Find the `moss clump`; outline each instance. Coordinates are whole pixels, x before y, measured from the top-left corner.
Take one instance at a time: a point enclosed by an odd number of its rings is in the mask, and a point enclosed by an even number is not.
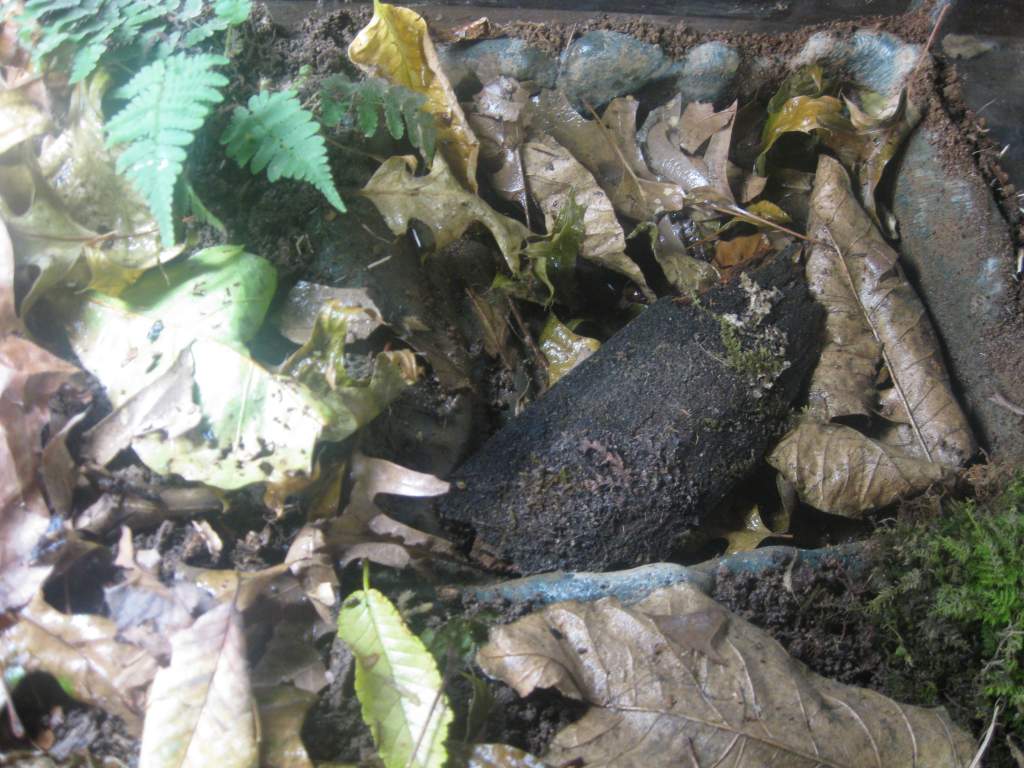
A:
[[[732,320],[725,316],[719,316],[719,320],[721,341],[726,355],[725,362],[728,366],[755,381],[766,382],[770,385],[785,367],[785,360],[770,343],[757,343],[744,345],[740,330]]]
[[[868,608],[890,639],[892,656],[890,694],[921,703],[945,705],[961,719],[986,720],[997,702],[1002,704],[1002,721],[1017,734],[1024,733],[1024,475],[1018,474],[997,494],[985,501],[943,502],[941,514],[929,520],[898,523],[883,540],[880,591]]]

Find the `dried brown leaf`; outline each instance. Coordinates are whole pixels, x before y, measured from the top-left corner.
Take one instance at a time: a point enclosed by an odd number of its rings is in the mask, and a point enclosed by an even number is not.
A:
[[[451,543],[444,539],[418,530],[397,521],[382,512],[375,502],[378,493],[421,498],[442,495],[449,490],[450,484],[430,474],[420,473],[387,461],[368,457],[358,453],[352,458],[351,477],[354,482],[349,501],[342,515],[333,522],[327,532],[327,539],[331,551],[338,555],[342,565],[359,558],[369,559],[392,567],[403,567],[410,562],[412,556],[434,555],[458,560],[457,551]]]
[[[948,479],[948,471],[943,465],[913,456],[867,437],[856,430],[839,424],[824,424],[806,421],[785,436],[767,459],[797,490],[803,501],[822,511],[857,518],[865,512],[886,506],[902,498],[917,494]]]
[[[707,170],[711,188],[724,200],[730,203],[735,203],[728,176],[728,158],[732,137],[732,131],[739,102],[734,101],[732,105],[719,113],[725,120],[723,126],[711,136],[703,156]]]
[[[311,694],[316,694],[328,684],[327,672],[315,644],[314,621],[291,618],[275,622],[272,636],[262,656],[252,672],[251,681],[254,688],[268,687],[291,686]]]
[[[49,605],[40,592],[19,614],[17,623],[0,636],[0,658],[4,667],[21,666],[27,671],[44,671],[58,679],[69,695],[78,700],[101,708],[123,719],[130,731],[137,733],[141,726],[146,690],[158,669],[157,661],[142,648],[120,641],[118,628],[114,622],[101,616],[83,614],[71,615],[60,612]]]
[[[527,181],[530,191],[544,213],[548,231],[553,231],[559,213],[571,198],[584,209],[584,237],[581,245],[580,256],[626,276],[644,290],[649,291],[643,274],[639,267],[625,255],[625,237],[609,198],[596,182],[593,175],[564,148],[553,139],[548,138],[542,141],[530,141],[523,147],[523,154]]]
[[[715,253],[713,262],[720,272],[722,281],[726,282],[732,278],[734,274],[762,258],[771,251],[771,245],[767,237],[761,233],[736,237],[730,240],[718,240],[715,244]]]
[[[651,170],[660,177],[677,184],[686,194],[697,189],[712,187],[712,180],[707,165],[702,158],[689,156],[680,150],[672,128],[666,120],[655,124],[648,130],[644,146],[646,157]]]
[[[314,525],[305,525],[295,536],[285,558],[285,564],[298,579],[313,606],[324,621],[332,625],[335,620],[335,609],[339,599],[339,583],[333,567],[332,559],[327,551],[324,530]]]
[[[812,211],[820,233],[838,250],[840,258],[831,261],[861,307],[865,319],[882,348],[882,355],[923,452],[930,460],[949,466],[960,466],[974,454],[976,446],[970,427],[954,396],[937,338],[922,304],[899,269],[897,255],[882,238],[866,213],[855,200],[847,173],[837,161],[827,156],[821,156],[812,197]]]
[[[659,212],[683,209],[682,191],[675,185],[658,181],[650,172],[637,151],[635,124],[636,102],[627,98],[613,100],[605,110],[606,123],[584,118],[570,105],[563,92],[544,90],[531,110],[532,124],[538,135],[549,135],[590,172],[611,201],[616,211],[627,217],[640,221],[650,220]]]
[[[719,112],[715,112],[713,103],[697,102],[692,102],[686,105],[678,124],[679,143],[682,149],[691,154],[696,153],[702,144],[714,135],[726,128],[731,128],[735,114],[735,105]]]
[[[489,83],[474,97],[472,110],[468,115],[469,123],[480,139],[480,152],[481,168],[487,175],[492,187],[500,197],[519,206],[525,215],[530,216],[521,149],[526,137],[525,125],[527,114],[526,107],[530,94],[512,78],[502,76]]]
[[[510,684],[521,696],[549,686],[592,705],[584,717],[557,734],[543,760],[557,766],[578,762],[589,767],[646,768],[655,765],[814,768],[964,768],[973,752],[972,740],[940,710],[901,705],[877,693],[821,678],[790,657],[769,635],[724,610],[692,585],[683,584],[657,591],[638,604],[627,608],[611,597],[592,603],[561,603],[492,631],[490,643],[481,650],[477,660],[485,672]]]
[[[246,658],[246,645],[241,616],[233,601],[226,601],[209,610],[190,627],[176,632],[170,639],[172,648],[171,663],[157,673],[149,693],[139,759],[140,768],[253,768],[258,760],[254,707]]]

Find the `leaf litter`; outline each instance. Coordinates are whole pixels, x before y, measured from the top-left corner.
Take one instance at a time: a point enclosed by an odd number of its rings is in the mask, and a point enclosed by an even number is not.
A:
[[[335,680],[321,650],[329,626],[356,657],[354,693],[384,765],[442,765],[449,753],[470,765],[651,764],[732,760],[739,766],[780,759],[787,765],[965,765],[974,747],[947,716],[816,677],[763,634],[688,586],[655,593],[636,605],[563,603],[494,630],[477,663],[521,694],[551,686],[592,706],[583,719],[559,732],[542,760],[507,744],[462,744],[450,731],[455,713],[447,659],[434,659],[413,630],[419,610],[368,585],[345,597],[343,567],[355,561],[434,575],[468,564],[458,540],[381,508],[378,496],[428,499],[459,490],[435,475],[364,453],[369,425],[422,385],[423,370],[407,339],[453,392],[482,384],[469,361],[442,375],[438,350],[457,336],[434,316],[396,313],[369,287],[285,281],[268,259],[227,243],[199,249],[193,240],[165,248],[155,221],[105,142],[102,99],[110,80],[102,71],[71,89],[66,118],[53,120],[46,88],[15,87],[1,92],[0,173],[0,345],[5,462],[0,597],[13,622],[0,634],[3,667],[52,674],[72,698],[115,715],[142,737],[140,765],[313,765],[301,724]],[[375,1],[373,18],[349,46],[350,61],[373,78],[323,84],[323,122],[357,127],[375,148],[397,141],[362,190],[394,237],[414,240],[424,271],[472,237],[501,254],[464,293],[480,331],[478,351],[527,383],[514,410],[548,390],[658,294],[691,301],[803,238],[810,291],[827,309],[826,344],[811,381],[807,413],[769,456],[780,482],[817,510],[856,518],[951,480],[977,448],[942,362],[938,339],[882,231],[875,193],[889,162],[920,118],[920,105],[906,88],[888,99],[862,89],[842,90],[816,65],[795,72],[770,101],[757,163],[737,164],[738,106],[673,100],[654,108],[632,95],[612,99],[602,111],[573,109],[563,93],[501,76],[461,105],[418,13]],[[49,547],[74,537],[73,528],[102,537],[124,522],[115,583],[104,584],[101,613],[65,613],[46,602],[47,579],[90,546]],[[795,179],[781,136],[801,132],[831,151],[794,189],[811,194],[806,236],[773,183]],[[287,527],[271,559],[254,568],[222,567],[241,548],[236,519],[254,488],[271,523],[243,535],[254,541]],[[792,508],[770,518],[751,502],[733,529],[704,531],[726,540],[728,553],[748,551],[787,531]],[[90,411],[84,372],[31,340],[44,310],[58,313],[70,348],[105,399]],[[159,538],[174,520],[187,520],[212,569],[169,559]],[[616,296],[615,317],[591,297],[594,273],[634,302]],[[115,484],[125,461],[144,465],[145,482]],[[271,360],[262,345],[271,327],[290,350]],[[78,413],[51,413],[52,400],[77,392]],[[145,550],[134,550],[143,529],[157,531]],[[186,178],[192,211],[206,209]]]

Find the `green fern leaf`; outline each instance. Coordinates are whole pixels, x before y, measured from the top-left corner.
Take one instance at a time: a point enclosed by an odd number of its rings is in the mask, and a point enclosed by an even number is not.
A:
[[[191,30],[185,37],[184,44],[190,47],[208,38],[217,32],[244,23],[250,15],[252,6],[251,0],[217,0],[213,8],[213,16],[207,21]]]
[[[412,145],[420,150],[426,160],[430,161],[434,154],[436,139],[436,127],[433,117],[422,109],[427,97],[401,86],[391,85],[381,79],[375,78],[353,81],[341,74],[325,79],[321,93],[322,118],[325,125],[334,126],[343,123],[350,114],[355,115],[355,127],[367,138],[374,137],[380,126],[380,113],[384,114],[384,122],[390,135],[397,141],[407,134]]]
[[[224,99],[222,91],[229,81],[213,68],[228,64],[222,56],[177,54],[164,60],[155,62],[144,68],[114,95],[128,100],[128,104],[107,123],[108,146],[128,145],[117,161],[117,170],[126,175],[147,202],[158,224],[164,246],[174,245],[174,234],[172,212],[175,183],[183,168],[187,149],[212,107]]]
[[[230,124],[221,137],[221,143],[226,145],[226,153],[242,167],[249,165],[254,174],[266,169],[268,178],[272,182],[284,177],[308,182],[321,192],[333,206],[342,212],[346,210],[332,179],[324,140],[311,113],[303,109],[294,91],[269,92],[263,91],[249,98],[248,107],[236,107]]]

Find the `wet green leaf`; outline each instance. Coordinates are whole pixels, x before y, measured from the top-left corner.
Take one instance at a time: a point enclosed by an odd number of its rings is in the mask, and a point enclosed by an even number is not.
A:
[[[447,758],[445,743],[449,726],[454,716],[443,690],[443,683],[435,661],[423,644],[407,627],[395,607],[382,593],[367,586],[345,599],[338,617],[338,636],[351,648],[356,660],[355,689],[362,708],[363,718],[369,727],[383,763],[388,768],[443,768]]]
[[[766,171],[766,161],[768,153],[777,140],[786,133],[791,132],[813,133],[820,130],[826,132],[848,132],[851,126],[843,114],[843,102],[833,96],[823,96],[815,97],[802,95],[793,97],[785,101],[777,112],[770,113],[762,133],[762,150],[757,159],[755,168],[758,174],[764,175]]]
[[[551,387],[576,366],[600,348],[600,343],[595,339],[575,334],[568,326],[563,324],[552,312],[549,316],[539,338],[539,346],[548,364],[548,383]]]

